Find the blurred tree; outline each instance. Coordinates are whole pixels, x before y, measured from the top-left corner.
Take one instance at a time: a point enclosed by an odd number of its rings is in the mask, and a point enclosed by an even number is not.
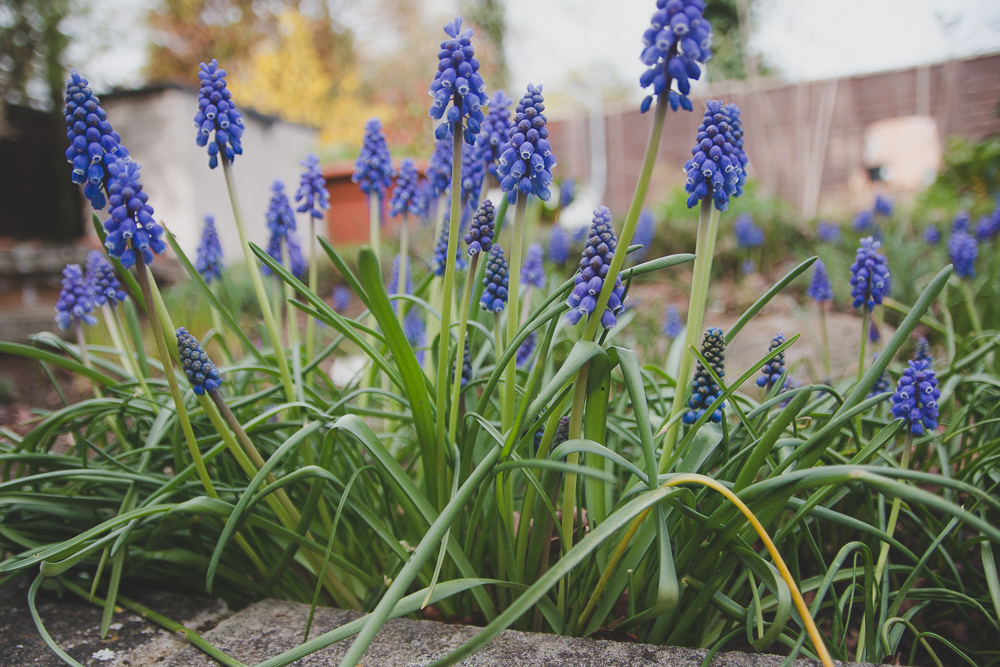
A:
[[[279,18],[277,35],[258,44],[249,58],[236,64],[230,77],[230,87],[237,102],[261,112],[277,115],[289,121],[313,126],[321,129],[320,142],[328,149],[358,145],[361,140],[365,120],[372,115],[380,115],[384,122],[390,122],[394,110],[387,105],[371,104],[361,96],[362,83],[351,65],[343,65],[332,72],[324,64],[324,54],[316,47],[310,20],[294,8],[286,7]]]
[[[12,103],[23,104],[52,112],[61,108],[64,83],[64,68],[63,57],[70,41],[63,27],[70,16],[81,11],[71,0],[5,0],[0,7],[0,100]]]
[[[301,15],[305,30],[304,37],[312,46],[324,71],[331,76],[353,63],[353,40],[350,31],[333,23],[326,3],[313,0],[272,0],[268,2],[257,0],[160,0],[159,5],[150,11],[149,22],[154,34],[145,74],[149,81],[165,80],[189,83],[195,79],[199,62],[215,57],[229,70],[249,60],[257,46],[266,41],[280,39],[281,18],[288,9]]]
[[[704,16],[711,22],[713,42],[712,48],[713,56],[708,67],[711,78],[728,79],[744,79],[748,77],[748,65],[753,68],[757,64],[745,62],[747,57],[753,58],[746,51],[744,43],[744,32],[749,33],[749,0],[714,0],[706,5]],[[754,75],[759,72],[749,72]]]

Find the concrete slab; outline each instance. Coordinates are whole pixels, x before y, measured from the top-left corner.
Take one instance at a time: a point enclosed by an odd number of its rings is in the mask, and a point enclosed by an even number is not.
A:
[[[506,631],[482,650],[459,664],[468,667],[699,667],[707,652],[702,650],[591,640],[512,631]],[[300,644],[308,610],[307,605],[265,599],[230,617],[203,636],[229,655],[251,666]],[[398,619],[387,623],[363,659],[363,667],[416,667],[425,665],[453,650],[476,634],[479,628],[424,621]],[[712,667],[779,667],[782,657],[763,654],[724,653],[711,662]],[[355,612],[322,608],[317,610],[310,636],[316,637],[359,617]],[[298,667],[335,667],[353,640],[347,639],[294,663]],[[192,647],[187,647],[158,663],[156,667],[216,667],[216,663]],[[798,660],[794,667],[812,667],[820,664],[810,660]],[[132,661],[133,667],[150,664]]]

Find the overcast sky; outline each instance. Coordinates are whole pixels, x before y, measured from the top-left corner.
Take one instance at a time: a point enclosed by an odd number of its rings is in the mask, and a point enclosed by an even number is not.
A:
[[[909,66],[913,64],[1000,50],[1000,0],[751,0],[754,35],[752,46],[775,71],[792,80],[823,78]],[[513,87],[519,88],[530,82],[556,88],[572,79],[636,82],[643,69],[638,60],[643,32],[655,7],[654,0],[506,0],[508,28],[507,49]],[[107,85],[138,85],[147,34],[138,30],[116,30],[119,45],[85,63],[96,83]],[[362,0],[332,0],[341,21],[356,30],[359,44],[375,45],[386,38],[378,15]],[[140,25],[148,8],[156,0],[101,0],[94,3],[96,12],[108,15],[116,25]],[[460,3],[456,0],[420,0],[428,13],[436,17],[452,17]]]

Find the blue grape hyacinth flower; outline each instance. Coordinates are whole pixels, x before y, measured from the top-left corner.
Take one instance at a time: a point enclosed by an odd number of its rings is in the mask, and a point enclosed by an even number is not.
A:
[[[884,217],[892,217],[894,210],[894,203],[892,199],[887,196],[879,193],[876,197],[873,208],[873,214]]]
[[[662,333],[666,336],[672,339],[676,339],[683,330],[684,324],[675,305],[669,304],[667,307],[662,328]]]
[[[515,354],[515,360],[517,368],[525,368],[530,365],[531,360],[537,344],[537,339],[536,332],[532,331],[518,348]]]
[[[566,316],[566,323],[572,326],[576,324],[585,316],[590,316],[597,307],[597,299],[603,287],[618,241],[613,227],[611,213],[605,205],[595,210],[590,230],[590,234],[580,260],[580,270],[574,277],[575,286],[566,301],[571,309]],[[610,329],[617,324],[616,313],[622,308],[624,297],[624,287],[619,276],[616,276],[614,287],[605,310],[601,315],[601,324],[604,329]]]
[[[446,137],[437,141],[428,162],[426,173],[435,197],[442,195],[449,190],[452,171],[452,151],[451,142]]]
[[[214,59],[207,63],[200,63],[198,77],[200,81],[198,96],[199,109],[194,118],[194,125],[199,129],[196,138],[197,145],[203,147],[208,146],[209,166],[213,169],[218,166],[218,157],[220,153],[232,165],[236,155],[242,154],[241,138],[245,130],[242,121],[242,116],[233,103],[225,80],[226,71],[218,66],[218,61]]]
[[[280,180],[275,180],[272,185],[272,194],[266,214],[266,222],[271,234],[285,237],[292,231],[296,230],[296,223],[293,211],[284,190],[284,183]]]
[[[112,128],[105,111],[100,105],[100,101],[89,86],[89,82],[74,69],[70,71],[70,78],[66,80],[64,114],[69,145],[65,153],[67,159],[72,165],[71,182],[84,186],[84,194],[95,210],[102,210],[106,204],[106,187],[109,177],[108,167],[117,159],[129,160],[129,153],[121,144],[121,138]]]
[[[223,267],[223,253],[214,222],[214,217],[207,214],[204,218],[204,225],[200,242],[197,250],[195,267],[208,285],[214,279],[220,279]]]
[[[886,392],[889,388],[891,381],[888,371],[884,371],[879,377],[873,385],[866,398],[872,398]],[[877,359],[879,355],[876,352],[873,356],[873,361]]]
[[[560,189],[559,208],[567,208],[575,199],[577,194],[578,188],[576,181],[571,178],[565,178],[560,184]]]
[[[650,247],[655,237],[656,229],[656,219],[652,212],[648,209],[644,209],[640,212],[632,240],[632,244],[638,244],[643,247],[631,253],[633,263],[641,263],[646,257]]]
[[[495,211],[492,201],[486,198],[480,205],[470,222],[469,230],[463,238],[467,246],[467,254],[472,257],[482,252],[489,252],[493,243],[495,232]]]
[[[896,390],[891,399],[892,405],[890,412],[896,419],[903,419],[911,433],[918,436],[937,429],[939,412],[937,402],[941,394],[936,376],[928,359],[916,359],[909,362],[898,382]]]
[[[527,91],[516,106],[509,140],[502,147],[496,174],[501,178],[500,187],[507,195],[509,204],[515,204],[519,193],[525,196],[533,194],[543,201],[548,201],[551,195],[549,187],[552,181],[552,168],[557,165],[548,138],[547,119],[543,112],[545,107],[541,87],[528,84]]]
[[[743,136],[738,107],[734,105],[723,106],[722,101],[708,99],[704,117],[696,136],[697,143],[692,149],[692,157],[683,166],[687,176],[685,189],[689,194],[687,206],[691,208],[710,195],[717,210],[726,212],[731,197],[739,197],[742,193],[742,187],[745,182],[745,167],[748,161],[743,149]]]
[[[399,274],[402,255],[397,253],[394,258],[392,269],[387,291],[389,296],[400,294],[398,289],[400,276]],[[406,262],[406,273],[404,279],[404,290],[403,294],[412,294],[413,290],[413,286],[411,272],[411,262]],[[391,302],[394,313],[398,311],[400,300],[392,298]]]
[[[869,342],[874,344],[879,342],[881,339],[881,332],[879,328],[874,319],[870,319],[868,327],[867,338]]]
[[[507,303],[509,295],[509,267],[502,248],[498,243],[494,243],[490,250],[485,268],[483,282],[484,287],[480,301],[480,307],[484,310],[499,313],[503,311]]]
[[[439,237],[435,246],[433,256],[433,271],[436,276],[444,276],[446,268],[446,260],[450,227],[449,215],[446,215],[442,225],[441,235]],[[467,268],[467,264],[460,247],[456,246],[456,254],[455,271],[462,271]]]
[[[110,263],[102,252],[92,249],[87,255],[86,275],[85,280],[90,290],[93,302],[98,307],[107,304],[113,308],[126,299],[126,295],[119,282]]]
[[[283,233],[276,230],[271,233],[267,249],[267,254],[280,265],[289,270],[297,278],[304,277],[307,267],[307,262],[303,255],[301,246],[295,234],[287,230]],[[287,249],[290,267],[286,266],[283,260],[282,247],[282,238]],[[272,274],[271,268],[262,263],[261,268],[262,275],[268,276]]]
[[[164,254],[167,245],[163,239],[163,228],[152,218],[153,208],[147,203],[148,195],[142,188],[140,177],[140,165],[133,161],[126,162],[119,159],[108,167],[111,178],[108,184],[108,199],[109,217],[103,225],[107,235],[105,243],[109,256],[119,260],[123,268],[128,269],[136,263],[135,251],[139,250],[146,265],[153,264],[154,254]]]
[[[763,229],[755,225],[750,215],[745,213],[737,216],[734,225],[734,234],[739,248],[743,249],[747,249],[759,247],[763,245],[765,241],[765,235]]]
[[[221,375],[204,350],[198,340],[183,327],[176,329],[177,344],[182,368],[195,394],[200,395],[217,391],[221,383]]]
[[[448,135],[455,124],[466,118],[464,141],[473,145],[485,119],[482,108],[489,102],[484,81],[478,71],[480,65],[471,42],[473,29],[462,30],[462,19],[458,17],[443,27],[449,38],[441,42],[438,54],[438,67],[428,93],[434,98],[428,114],[436,120],[445,120],[435,130],[436,137],[440,139]]]
[[[361,190],[369,197],[373,195],[383,199],[386,190],[391,186],[394,173],[392,166],[390,154],[380,120],[376,118],[371,118],[366,122],[365,130],[359,155],[356,161],[352,181],[360,186]]]
[[[756,383],[758,387],[764,388],[768,392],[780,381],[782,374],[785,374],[784,351],[775,356],[761,368],[761,376],[757,378]],[[769,347],[769,351],[772,351],[784,344],[786,340],[783,333],[778,332],[774,337]]]
[[[422,348],[426,345],[424,320],[417,308],[411,307],[407,311],[404,317],[402,326],[404,335],[414,350],[418,365],[423,365],[423,360],[424,350],[418,348]]]
[[[543,263],[544,261],[544,249],[540,243],[532,243],[527,249],[521,273],[521,280],[524,285],[544,290],[546,285],[546,276]]]
[[[701,67],[711,59],[712,34],[711,25],[703,16],[706,4],[701,0],[656,0],[657,9],[651,17],[650,26],[643,35],[644,48],[640,56],[641,62],[649,68],[640,76],[640,84],[643,89],[653,86],[653,92],[642,101],[640,108],[643,113],[651,107],[654,95],[659,98],[666,93],[669,106],[676,111],[679,107],[691,112],[693,108],[688,97],[690,90],[690,80],[699,80],[701,72]],[[677,90],[673,90],[675,82]]]
[[[965,279],[972,279],[976,278],[975,265],[978,254],[978,243],[975,238],[966,232],[961,230],[953,232],[949,240],[949,253],[957,277]]]
[[[835,244],[839,244],[841,239],[841,230],[839,225],[835,223],[826,221],[820,221],[817,226],[817,237],[821,242]]]
[[[570,234],[558,224],[554,224],[550,231],[548,245],[548,256],[551,261],[557,264],[564,264],[569,258],[570,247],[571,243]]]
[[[691,394],[688,404],[688,410],[682,415],[682,422],[689,425],[698,421],[706,411],[712,410],[709,420],[715,423],[721,423],[725,404],[718,401],[722,391],[699,359],[690,388]],[[706,330],[701,347],[702,355],[715,373],[720,379],[725,377],[725,353],[726,341],[721,329],[713,327]]]
[[[854,263],[850,267],[850,283],[852,287],[853,307],[858,308],[866,306],[869,311],[882,302],[889,278],[889,272],[885,257],[877,251],[882,245],[869,236],[861,240]]]
[[[926,360],[932,364],[932,358],[930,345],[928,339],[924,336],[919,337],[915,346],[914,355],[914,360]]]
[[[998,208],[988,215],[980,218],[975,227],[975,236],[978,241],[983,242],[991,240],[1000,234],[1000,205]]]
[[[510,107],[513,102],[507,98],[504,90],[497,90],[490,99],[489,106],[481,130],[476,139],[476,147],[488,173],[499,182],[500,178],[497,175],[497,165],[501,152],[501,148],[509,141],[511,128]]]
[[[925,230],[923,237],[924,241],[930,245],[936,245],[940,242],[941,236],[940,232],[937,226],[931,223]]]
[[[350,289],[341,285],[334,287],[332,294],[332,298],[334,310],[341,314],[347,310],[350,305],[352,294]]]
[[[295,202],[301,202],[296,211],[300,213],[306,213],[315,220],[322,220],[330,206],[329,199],[330,195],[326,187],[326,181],[320,168],[319,158],[314,154],[308,154],[300,164],[304,169],[300,178],[300,184],[295,194]]]
[[[852,225],[853,230],[860,233],[873,231],[875,227],[875,221],[874,212],[871,210],[862,210],[855,215]]]
[[[401,161],[396,180],[389,202],[389,217],[396,217],[407,214],[419,217],[423,215],[426,204],[418,183],[419,175],[414,161],[410,158],[406,158]]]
[[[461,185],[462,202],[474,206],[478,203],[486,171],[485,160],[481,150],[474,146],[463,143]]]
[[[958,212],[952,222],[951,231],[953,233],[961,231],[968,233],[971,222],[971,216],[969,212],[965,210]]]
[[[821,259],[817,259],[814,269],[811,281],[806,293],[808,297],[819,303],[833,301],[833,296],[832,285],[825,264]]]
[[[81,322],[94,327],[97,323],[97,319],[92,313],[94,306],[91,287],[84,278],[83,272],[79,264],[67,264],[63,270],[60,293],[55,309],[55,322],[62,331]]]

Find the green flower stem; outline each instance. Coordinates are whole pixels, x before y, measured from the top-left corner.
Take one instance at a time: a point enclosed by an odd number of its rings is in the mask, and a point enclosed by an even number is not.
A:
[[[178,384],[172,363],[174,358],[167,350],[165,336],[174,334],[171,330],[163,328],[161,324],[161,309],[165,319],[169,317],[162,299],[154,299],[154,284],[141,252],[136,252],[136,273],[149,318],[155,344],[174,403],[182,430],[200,480],[208,496],[215,499],[220,498],[215,490],[202,458]],[[175,460],[174,465],[175,472],[184,469],[183,461]]]
[[[586,362],[579,370],[576,377],[568,433],[568,440],[580,439],[582,431],[583,411],[587,396],[587,387],[589,379],[590,363]],[[570,549],[573,543],[573,522],[575,514],[577,474],[568,472],[565,476],[561,522],[561,530],[562,542],[566,550]],[[568,575],[560,581],[558,599],[558,604],[561,615],[566,616],[566,595],[570,581]],[[576,451],[567,455],[566,461],[569,466],[577,466],[579,455]]]
[[[465,344],[469,314],[474,291],[473,286],[480,254],[472,255],[468,269],[464,289],[463,289],[455,357],[454,376],[452,383],[451,410],[449,414],[448,435],[448,442],[456,442],[457,428],[459,412],[459,404],[461,396],[461,383]]]
[[[960,281],[964,291],[966,308],[969,315],[973,331],[971,332],[974,334],[981,332],[983,328],[980,316],[975,306],[975,298],[969,281],[961,278]]]
[[[220,314],[215,308],[210,308],[213,329],[216,331],[221,340],[224,335],[225,328],[224,330]],[[230,365],[232,360],[225,346],[220,344],[219,346],[219,352],[222,356],[223,363],[226,365]]]
[[[447,504],[446,458],[446,401],[448,393],[447,377],[452,309],[459,230],[461,223],[461,179],[463,134],[461,124],[457,123],[452,127],[453,143],[451,191],[452,192],[448,242],[446,254],[441,307],[439,346],[436,391],[436,472],[430,477],[435,479],[437,504],[439,511]],[[460,106],[461,102],[460,95],[455,95],[455,106]]]
[[[503,327],[502,316],[498,313],[494,313],[494,328],[495,344],[494,348],[495,352],[495,357],[498,361],[503,353],[504,348],[503,339]]]
[[[311,292],[315,294],[318,286],[318,264],[316,252],[316,240],[315,219],[310,214],[309,219],[309,246],[308,287]],[[307,316],[306,320],[305,359],[312,360],[315,349],[315,318]],[[307,380],[306,384],[311,384]]]
[[[824,302],[818,302],[820,326],[823,348],[823,360],[825,377],[829,378],[831,374],[830,350],[828,330],[826,320]]]
[[[511,342],[515,339],[519,325],[519,280],[523,253],[525,221],[528,197],[520,193],[516,201],[512,243],[510,250],[506,340]],[[501,416],[503,433],[513,425],[516,396],[516,357],[511,357],[505,370],[505,380]]]
[[[440,302],[441,281],[436,275],[431,281],[429,289],[428,302],[437,312],[441,313]],[[434,221],[434,234],[433,238],[435,242],[440,236],[443,225],[443,209],[439,197],[434,203],[433,215]],[[430,316],[426,318],[426,339],[430,344],[440,332],[440,322],[436,317]],[[429,378],[436,378],[434,355],[429,353],[424,355],[423,369]]]
[[[406,294],[406,278],[408,263],[409,242],[408,219],[408,214],[404,211],[400,230],[399,265],[398,279],[396,288],[397,294]],[[405,315],[405,302],[400,300],[397,304],[397,315],[402,328]]]
[[[698,346],[704,325],[704,313],[707,299],[716,239],[718,231],[720,213],[712,204],[712,196],[706,196],[701,202],[693,275],[685,333],[685,347]],[[670,424],[667,430],[658,469],[659,473],[664,473],[678,439],[681,421],[677,418],[686,406],[686,394],[685,389],[693,371],[694,356],[685,352],[681,356],[676,379],[676,388],[668,420]],[[625,244],[619,242],[619,249]]]
[[[268,334],[274,348],[274,353],[277,361],[279,373],[287,401],[295,402],[295,394],[290,371],[281,343],[280,331],[271,310],[256,261],[250,249],[242,212],[236,190],[235,179],[232,171],[232,167],[228,160],[221,159],[223,170],[244,257],[261,311]]]
[[[862,306],[862,331],[859,356],[859,365],[857,377],[859,383],[862,379],[864,374],[866,359],[866,350],[869,324],[869,320],[871,313],[866,304]]]
[[[287,311],[286,318],[288,347],[294,349],[298,347],[299,341],[297,321],[297,309],[291,304],[294,299],[294,293],[290,284],[280,281],[283,285],[284,289],[284,300]],[[286,238],[280,241],[282,265],[292,271],[290,253]]]
[[[658,96],[653,117],[653,121],[637,183],[624,225],[618,239],[618,244],[593,314],[588,318],[583,335],[583,340],[594,340],[601,317],[607,306],[617,278],[624,264],[628,248],[632,240],[647,193],[652,173],[654,168],[668,106],[665,96]]]
[[[879,589],[879,584],[887,564],[889,546],[888,542],[883,542],[880,548],[879,557],[874,571],[875,581],[873,592]],[[893,537],[901,505],[901,499],[898,495],[893,501],[888,522],[886,528],[886,535],[891,538]],[[907,426],[907,430],[900,461],[900,469],[905,471],[909,464],[912,446],[913,435]],[[869,619],[863,618],[859,633],[856,654],[856,660],[862,660],[865,652],[866,625]]]
[[[381,246],[381,195],[372,196],[368,195],[369,211],[370,235],[370,244],[377,259],[381,262],[380,250]]]
[[[111,335],[114,341],[116,334],[121,344],[120,350],[126,358],[143,393],[149,400],[155,412],[159,413],[159,405],[153,399],[151,391],[148,386],[145,376],[142,372],[137,361],[138,356],[132,346],[131,342],[124,329],[117,309],[108,307],[108,311],[105,312],[105,319],[110,329],[114,331]]]
[[[101,309],[107,329],[113,345],[120,354],[120,360],[125,370],[134,377],[138,376],[132,357],[125,350],[120,331],[116,325],[111,306],[107,302],[101,306]]]

